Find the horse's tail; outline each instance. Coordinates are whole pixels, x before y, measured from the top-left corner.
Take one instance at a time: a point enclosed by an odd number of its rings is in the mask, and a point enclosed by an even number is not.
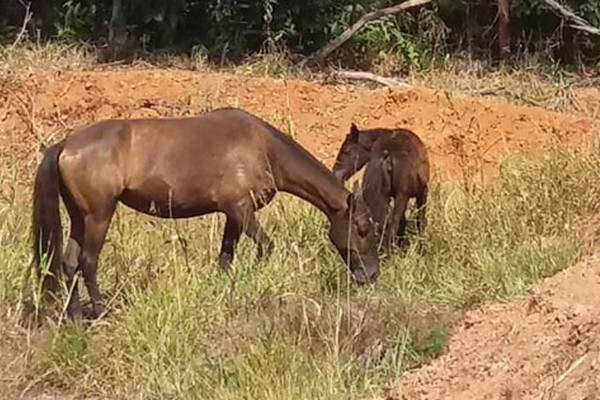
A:
[[[58,162],[60,154],[64,148],[64,140],[46,149],[41,162],[37,170],[34,183],[32,225],[33,243],[33,268],[35,268],[38,279],[41,278],[41,266],[42,258],[49,261],[49,269],[43,280],[42,291],[54,294],[59,290],[59,280],[61,268],[62,248],[62,231],[59,208],[61,179]]]

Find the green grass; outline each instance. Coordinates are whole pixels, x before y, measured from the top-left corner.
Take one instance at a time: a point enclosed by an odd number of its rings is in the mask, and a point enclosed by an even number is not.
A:
[[[312,207],[290,196],[283,196],[260,213],[260,219],[275,242],[276,251],[268,262],[254,264],[254,246],[245,236],[239,246],[232,277],[218,273],[216,263],[224,220],[216,215],[179,222],[157,220],[120,208],[101,256],[100,284],[110,301],[110,316],[91,325],[70,324],[59,326],[50,320],[33,336],[26,372],[16,383],[37,381],[104,398],[176,399],[343,399],[371,394],[408,368],[444,352],[449,339],[448,329],[455,314],[486,300],[520,295],[537,282],[574,263],[580,256],[582,243],[574,227],[575,218],[597,210],[600,191],[600,159],[595,146],[585,150],[563,150],[510,157],[503,162],[499,178],[481,193],[467,193],[451,182],[435,181],[431,191],[427,237],[420,240],[416,236],[406,254],[396,254],[382,262],[382,276],[374,288],[358,289],[349,283],[347,270],[326,238],[326,218]],[[6,190],[0,204],[0,300],[6,310],[4,318],[16,319],[23,267],[28,263],[29,206],[26,201],[16,201]],[[171,239],[179,231],[187,242],[187,257],[180,243]]]

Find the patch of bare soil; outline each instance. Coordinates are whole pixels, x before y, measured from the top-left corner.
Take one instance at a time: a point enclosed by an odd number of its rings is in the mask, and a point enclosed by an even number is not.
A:
[[[104,118],[129,117],[150,117],[198,114],[209,108],[228,105],[239,106],[262,117],[285,131],[292,125],[297,140],[330,167],[351,121],[363,128],[382,127],[405,127],[413,129],[424,141],[430,152],[434,169],[460,176],[466,171],[493,172],[501,155],[511,151],[546,147],[561,143],[578,144],[592,131],[593,118],[549,112],[540,108],[515,106],[489,100],[453,96],[445,92],[421,88],[403,89],[371,89],[348,86],[326,86],[299,80],[279,80],[218,73],[197,73],[186,71],[152,70],[124,70],[120,71],[77,72],[54,75],[31,74],[12,87],[0,91],[0,146],[12,155],[26,157],[39,149],[39,138],[53,135],[55,139],[67,134],[70,128]]]
[[[588,400],[600,398],[600,253],[585,258],[582,262],[548,279],[524,298],[504,303],[492,302],[465,314],[454,326],[448,353],[419,369],[407,372],[396,384],[385,390],[383,398],[399,400],[449,399],[472,400],[510,399],[517,400]]]

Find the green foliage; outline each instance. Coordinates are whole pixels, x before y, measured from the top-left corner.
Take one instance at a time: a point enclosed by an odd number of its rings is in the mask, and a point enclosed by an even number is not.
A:
[[[396,3],[391,1],[371,0],[264,0],[253,2],[238,0],[135,0],[123,2],[128,34],[144,50],[173,48],[188,51],[196,46],[203,46],[214,58],[235,60],[264,49],[267,41],[292,53],[309,54],[321,47],[369,11]],[[399,64],[394,72],[426,68],[433,58],[458,50],[468,50],[473,57],[490,57],[497,53],[497,11],[495,2],[441,0],[424,7],[368,24],[346,45],[337,53],[339,58],[358,65],[392,57]],[[596,38],[568,27],[542,0],[510,2],[511,49],[518,54],[543,53],[549,61],[576,64],[582,61],[595,65],[600,59],[600,45]],[[106,41],[112,10],[112,0],[50,0],[33,4],[34,17],[29,27],[33,36],[38,28],[43,38],[56,38],[62,41],[89,41],[100,44]],[[20,30],[24,9],[17,1],[0,4],[0,40],[10,41]],[[600,26],[600,0],[564,0],[564,4],[593,25]]]
[[[54,22],[54,26],[56,30],[56,36],[59,41],[68,42],[72,42],[78,40],[85,40],[89,38],[89,34],[87,32],[93,23],[93,19],[95,8],[93,5],[89,8],[85,5],[79,2],[72,0],[67,0],[62,6],[58,21]]]

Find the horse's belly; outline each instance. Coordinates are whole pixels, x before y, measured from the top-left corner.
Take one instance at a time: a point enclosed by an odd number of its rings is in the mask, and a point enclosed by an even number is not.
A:
[[[153,195],[151,196],[146,193],[130,190],[126,190],[121,196],[119,200],[127,206],[139,212],[161,218],[186,218],[198,216],[219,211],[218,205],[209,199],[205,198],[184,199],[168,195]]]

